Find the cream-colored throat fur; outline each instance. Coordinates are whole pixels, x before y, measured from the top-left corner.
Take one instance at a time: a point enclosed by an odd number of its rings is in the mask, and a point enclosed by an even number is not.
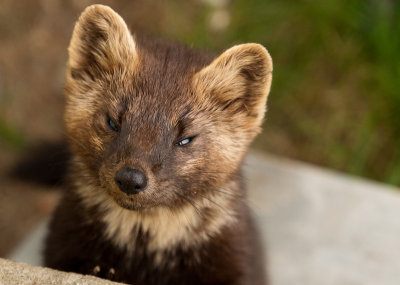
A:
[[[123,250],[134,253],[135,247],[135,241],[139,230],[148,235],[149,239],[147,250],[152,251],[162,251],[174,249],[178,245],[184,248],[196,246],[206,241],[211,237],[219,233],[224,226],[228,226],[237,220],[234,209],[232,209],[232,201],[228,198],[226,194],[216,194],[200,201],[196,201],[196,209],[191,205],[187,205],[177,209],[170,209],[163,207],[157,207],[146,213],[124,209],[114,202],[110,197],[106,197],[105,193],[97,193],[96,198],[86,196],[89,193],[94,193],[93,189],[84,189],[80,188],[78,192],[84,200],[87,206],[98,206],[104,214],[100,217],[105,226],[104,236],[115,245]]]

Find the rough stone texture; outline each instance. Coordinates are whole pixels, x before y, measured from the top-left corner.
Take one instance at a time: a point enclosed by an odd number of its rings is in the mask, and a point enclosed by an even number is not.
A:
[[[246,162],[246,169],[250,204],[254,210],[266,243],[271,285],[295,285],[299,284],[316,285],[396,285],[400,284],[400,189],[373,182],[352,177],[313,166],[277,157],[252,152]],[[35,264],[40,264],[40,250],[45,228],[44,223],[28,238],[10,258]],[[33,276],[49,276],[62,273],[35,268],[23,275],[18,275],[25,270],[19,265],[7,264],[11,267],[6,275],[1,262],[0,266],[0,275],[4,284],[20,284],[19,282],[9,283],[4,278],[8,275],[19,280],[33,280]],[[66,275],[57,275],[60,280],[72,280]],[[71,278],[83,278],[77,274]],[[47,283],[39,279],[38,284]],[[53,284],[71,284],[69,283],[49,283]],[[36,272],[47,272],[40,275]]]
[[[91,276],[87,276],[71,273],[66,273],[46,268],[28,265],[7,260],[0,258],[0,285],[37,285],[41,284],[56,285],[93,285],[122,284],[101,279]]]

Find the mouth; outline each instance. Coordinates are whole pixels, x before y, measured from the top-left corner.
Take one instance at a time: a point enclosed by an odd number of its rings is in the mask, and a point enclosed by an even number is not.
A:
[[[160,203],[155,200],[154,197],[150,197],[145,193],[141,193],[130,195],[125,194],[123,193],[115,195],[115,193],[111,193],[111,198],[121,207],[125,209],[135,211],[146,210],[154,208],[160,206]]]

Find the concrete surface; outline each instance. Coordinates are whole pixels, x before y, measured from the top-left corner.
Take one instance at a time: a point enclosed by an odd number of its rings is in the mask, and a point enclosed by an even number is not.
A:
[[[90,276],[71,273],[67,273],[46,268],[33,266],[25,264],[18,263],[0,258],[0,285],[39,285],[43,284],[50,285],[114,285],[121,284]]]
[[[265,240],[268,259],[268,269],[272,285],[338,285],[400,285],[400,190],[377,183],[348,176],[313,166],[276,157],[252,152],[246,162],[246,167],[250,204],[253,208]],[[10,258],[19,261],[40,265],[40,245],[45,232],[45,227],[43,223],[19,248]],[[0,269],[0,284],[3,277]]]
[[[248,158],[247,169],[251,204],[254,208],[268,247],[270,280],[273,285],[293,285],[297,284],[316,285],[400,285],[400,190],[370,181],[358,179],[316,167],[276,157],[254,154]]]
[[[23,240],[23,241],[11,255],[9,258],[14,261],[21,262],[32,265],[37,266],[42,266],[44,263],[42,257],[42,252],[44,248],[43,246],[43,242],[47,233],[47,228],[49,219],[43,220],[31,234]]]

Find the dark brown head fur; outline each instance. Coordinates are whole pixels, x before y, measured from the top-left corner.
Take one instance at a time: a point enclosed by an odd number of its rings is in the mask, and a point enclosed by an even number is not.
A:
[[[196,200],[196,193],[222,188],[237,171],[247,147],[258,131],[264,114],[266,100],[270,85],[272,67],[270,57],[264,48],[256,44],[246,44],[233,47],[213,61],[207,56],[184,46],[134,38],[121,18],[108,7],[96,5],[88,8],[81,16],[75,28],[69,49],[69,58],[65,89],[67,98],[65,119],[73,151],[79,164],[92,179],[91,183],[102,188],[122,206],[129,209],[141,209],[157,206],[173,207],[184,202],[180,194]],[[147,189],[134,197],[129,197],[119,189],[114,180],[115,173],[122,167],[129,167],[143,171],[148,179]],[[188,146],[176,146],[177,141],[185,138],[193,138]],[[118,131],[113,131],[107,124],[109,118],[117,124]]]

